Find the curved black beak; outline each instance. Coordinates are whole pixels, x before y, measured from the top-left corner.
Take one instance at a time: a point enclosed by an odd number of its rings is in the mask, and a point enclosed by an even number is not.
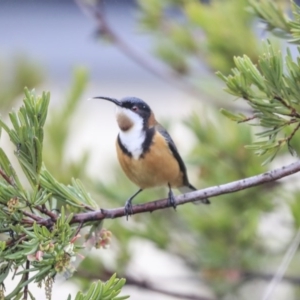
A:
[[[118,100],[114,98],[106,97],[99,96],[91,98],[94,99],[101,99],[106,100],[112,102],[118,106],[122,106],[122,103]]]

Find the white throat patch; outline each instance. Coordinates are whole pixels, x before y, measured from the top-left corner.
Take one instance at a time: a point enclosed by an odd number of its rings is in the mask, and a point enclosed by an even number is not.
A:
[[[125,108],[117,107],[116,114],[125,114],[131,121],[132,119],[133,126],[128,130],[124,131],[120,130],[119,136],[122,144],[131,154],[134,159],[139,159],[139,158],[143,151],[142,145],[144,142],[146,137],[145,133],[143,129],[143,119],[138,115],[130,110]]]

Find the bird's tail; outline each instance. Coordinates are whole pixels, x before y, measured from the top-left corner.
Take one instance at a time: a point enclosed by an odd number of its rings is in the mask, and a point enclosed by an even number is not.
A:
[[[179,188],[180,192],[183,194],[197,190],[195,187],[190,184],[189,185],[183,186]],[[200,199],[193,203],[197,204],[201,203],[206,204],[210,204],[210,200],[207,198],[203,198],[205,199]]]

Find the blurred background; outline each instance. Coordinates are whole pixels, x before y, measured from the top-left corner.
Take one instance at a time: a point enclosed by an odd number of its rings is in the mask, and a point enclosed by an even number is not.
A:
[[[223,91],[224,84],[214,74],[218,70],[227,75],[233,67],[233,56],[246,55],[256,62],[261,49],[261,40],[269,38],[279,45],[280,41],[270,36],[250,12],[248,0],[193,1],[165,0],[141,0],[135,1],[113,0],[98,3],[92,0],[38,1],[0,0],[0,101],[1,117],[6,118],[10,110],[20,105],[24,86],[37,89],[38,94],[45,90],[51,91],[51,104],[45,137],[44,160],[47,167],[61,182],[68,183],[72,177],[80,178],[101,207],[110,208],[121,206],[137,189],[122,173],[115,154],[115,140],[118,132],[112,104],[95,100],[87,101],[88,97],[99,96],[115,97],[134,96],[144,99],[151,107],[157,118],[171,133],[186,163],[191,182],[199,188],[221,184],[261,173],[293,160],[287,153],[281,153],[271,165],[260,166],[264,159],[243,148],[255,138],[253,130],[244,124],[238,126],[221,115],[218,110],[223,107],[235,111],[247,111],[247,107]],[[127,222],[123,219],[104,222],[104,227],[113,232],[113,239],[109,249],[87,251],[74,276],[66,281],[57,280],[53,294],[65,299],[70,292],[86,288],[92,280],[100,279],[105,280],[115,272],[128,280],[123,293],[134,299],[195,299],[199,300],[232,299],[260,299],[295,234],[297,213],[299,206],[299,193],[293,178],[213,199],[210,207],[186,205],[177,208],[177,212],[167,209],[150,214],[135,215]],[[272,299],[300,299],[299,256],[298,252]],[[137,197],[135,202],[144,202],[167,196],[165,188],[145,191]],[[3,135],[1,144],[10,149],[8,139]],[[288,11],[288,1],[276,1]],[[43,290],[38,298],[43,300]]]

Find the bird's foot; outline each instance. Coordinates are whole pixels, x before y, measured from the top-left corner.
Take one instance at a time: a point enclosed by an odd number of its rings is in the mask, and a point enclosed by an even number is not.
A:
[[[139,190],[126,201],[124,208],[124,212],[126,216],[126,220],[128,220],[128,216],[132,215],[133,213],[133,209],[132,202],[133,198],[139,194],[143,189],[140,188]]]
[[[126,220],[128,220],[128,217],[133,214],[133,210],[131,200],[132,202],[132,198],[128,199],[125,203],[124,210],[126,216]]]
[[[172,206],[176,211],[176,203],[174,195],[170,187],[168,195],[168,206]]]

